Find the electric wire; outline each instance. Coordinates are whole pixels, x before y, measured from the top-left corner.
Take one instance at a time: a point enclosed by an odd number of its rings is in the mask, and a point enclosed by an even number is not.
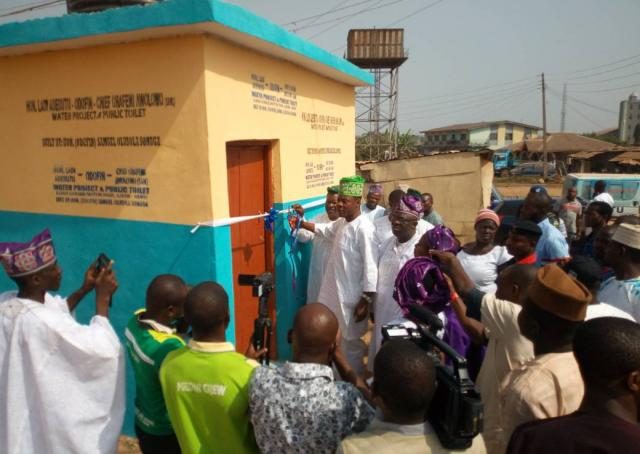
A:
[[[63,4],[65,3],[65,0],[54,0],[42,3],[34,5],[35,6],[25,7],[6,13],[0,14],[0,18],[5,17],[21,14],[23,13],[40,9],[43,9]]]

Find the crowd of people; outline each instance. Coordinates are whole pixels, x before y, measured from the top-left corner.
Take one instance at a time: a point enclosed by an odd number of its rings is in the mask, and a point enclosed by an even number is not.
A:
[[[0,261],[18,289],[0,294],[0,452],[11,454],[50,452],[115,453],[125,413],[125,354],[135,374],[135,430],[142,453],[449,453],[428,415],[438,387],[438,368],[447,368],[447,360],[409,339],[389,338],[386,326],[418,327],[426,322],[411,318],[412,307],[419,306],[435,319],[428,328],[465,360],[484,409],[480,432],[457,450],[472,453],[635,453],[640,437],[640,218],[631,215],[612,220],[614,200],[601,182],[585,210],[571,187],[555,205],[543,185],[531,187],[518,218],[507,222],[487,207],[476,214],[474,240],[463,245],[434,207],[434,195],[405,187],[390,191],[383,209],[383,187],[373,184],[366,190],[362,177],[348,177],[327,190],[324,212],[310,220],[298,204],[290,221],[293,234],[312,248],[306,304],[298,310],[289,334],[293,357],[271,366],[258,364],[268,349],[239,352],[226,338],[230,315],[227,291],[215,281],[189,286],[179,275],[159,274],[148,284],[145,306],[131,315],[121,342],[109,321],[110,305],[118,284],[112,264],[91,263],[80,288],[65,299],[51,294],[59,289],[62,275],[48,229],[25,243],[0,243]],[[96,314],[87,325],[74,321],[73,308],[91,292],[95,293]]]

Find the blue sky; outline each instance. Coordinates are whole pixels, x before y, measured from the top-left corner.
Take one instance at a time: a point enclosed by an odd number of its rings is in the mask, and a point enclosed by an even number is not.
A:
[[[409,59],[400,69],[399,127],[416,131],[460,122],[505,119],[541,125],[541,97],[539,89],[539,74],[544,70],[549,90],[547,105],[549,131],[560,129],[561,94],[564,82],[568,84],[567,131],[584,132],[617,126],[619,102],[635,90],[640,92],[640,0],[630,0],[328,0],[324,3],[301,0],[234,0],[235,3],[286,27],[326,49],[342,55],[349,28],[405,27],[405,45],[409,51]],[[0,23],[65,13],[64,5],[55,4],[50,7],[7,17],[0,17]],[[46,3],[52,0],[0,0],[0,15],[37,4]],[[314,19],[301,19],[324,13],[328,13]]]

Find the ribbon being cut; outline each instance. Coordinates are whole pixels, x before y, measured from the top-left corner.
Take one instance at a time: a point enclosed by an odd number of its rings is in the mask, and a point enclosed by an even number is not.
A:
[[[275,208],[271,208],[268,212],[252,215],[232,217],[209,221],[198,222],[190,232],[193,234],[197,232],[200,227],[219,227],[226,226],[257,219],[265,219],[265,227],[267,230],[272,229],[275,221],[280,214],[288,213],[290,209],[276,210]],[[315,201],[307,203],[302,206],[305,210],[319,206],[324,205],[325,201],[323,198]]]

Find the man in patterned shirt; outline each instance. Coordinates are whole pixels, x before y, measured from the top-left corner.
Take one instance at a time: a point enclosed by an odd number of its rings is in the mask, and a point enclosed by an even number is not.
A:
[[[287,362],[280,368],[257,368],[250,383],[250,412],[256,440],[262,452],[286,453],[293,452],[333,453],[343,438],[354,432],[362,431],[374,417],[374,412],[359,389],[367,393],[366,386],[352,369],[338,346],[340,337],[337,317],[322,303],[312,303],[301,308],[296,315],[292,336],[293,362]],[[334,380],[332,363],[349,383]]]

